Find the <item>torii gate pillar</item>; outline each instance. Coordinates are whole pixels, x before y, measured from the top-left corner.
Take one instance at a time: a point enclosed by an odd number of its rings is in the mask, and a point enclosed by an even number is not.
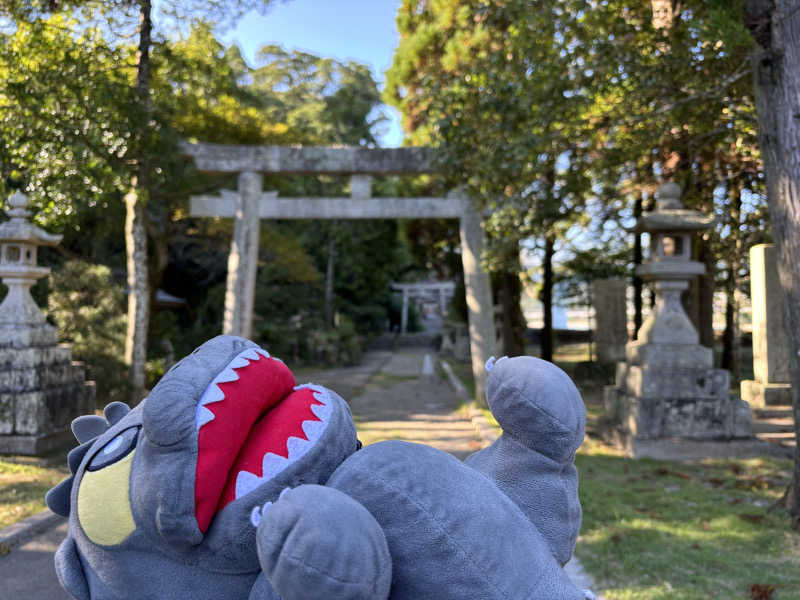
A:
[[[239,174],[234,223],[233,239],[229,256],[223,322],[223,333],[248,338],[252,337],[252,325],[258,257],[260,226],[260,204],[262,196],[263,177],[260,173],[246,171]]]

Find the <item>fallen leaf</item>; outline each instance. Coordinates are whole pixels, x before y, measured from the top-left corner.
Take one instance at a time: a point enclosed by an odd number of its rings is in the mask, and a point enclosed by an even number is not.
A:
[[[751,584],[750,589],[750,600],[771,600],[772,596],[776,589],[774,585],[768,584]]]
[[[744,520],[754,524],[760,524],[764,519],[764,515],[758,514],[753,514],[741,513],[737,516],[743,520]]]
[[[718,487],[722,486],[725,482],[725,480],[718,478],[711,477],[706,481],[711,484],[714,487]]]

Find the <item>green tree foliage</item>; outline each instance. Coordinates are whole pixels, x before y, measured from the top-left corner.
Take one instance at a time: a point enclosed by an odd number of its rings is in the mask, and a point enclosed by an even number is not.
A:
[[[542,239],[545,259],[546,328],[551,330],[550,303],[552,292],[551,262],[557,238],[583,206],[589,181],[583,168],[584,156],[577,119],[587,101],[574,91],[577,85],[573,73],[575,30],[574,2],[513,2],[491,3],[474,0],[446,0],[423,3],[404,1],[397,16],[401,40],[387,79],[386,99],[400,107],[413,142],[427,141],[440,145],[441,170],[449,175],[451,183],[465,185],[470,195],[492,211],[485,227],[490,238],[490,264],[496,273],[504,315],[518,314],[515,325],[504,324],[504,330],[518,330],[523,324],[519,310],[520,285],[513,280],[519,275],[519,240],[528,237]],[[552,349],[546,347],[543,356],[550,358]],[[520,336],[503,335],[506,342]],[[515,345],[505,350],[519,354]],[[545,339],[552,339],[552,332],[545,332]]]
[[[689,0],[670,3],[668,18],[654,21],[651,3],[618,0],[546,0],[541,2],[466,0],[404,1],[396,17],[401,39],[388,80],[385,98],[400,108],[412,143],[437,143],[452,183],[465,183],[472,194],[492,211],[485,228],[493,241],[495,270],[514,263],[514,244],[531,237],[544,252],[544,278],[549,281],[549,261],[577,227],[586,227],[586,212],[604,222],[616,222],[618,234],[630,229],[637,198],[644,205],[662,181],[672,179],[682,185],[687,206],[722,215],[716,229],[698,243],[697,256],[706,263],[710,278],[692,294],[692,309],[706,344],[710,342],[711,294],[719,255],[723,257],[722,268],[731,274],[731,289],[739,289],[746,272],[746,246],[764,230],[763,192],[748,56],[753,44],[739,17],[740,2]]]
[[[197,174],[175,148],[179,139],[248,144],[376,144],[371,129],[380,119],[378,87],[365,67],[268,46],[255,67],[246,64],[236,46],[226,47],[215,38],[213,24],[200,21],[178,37],[157,37],[152,45],[146,144],[137,150],[147,159],[149,184],[146,204],[150,280],[153,296],[158,286],[188,302],[169,319],[163,311],[152,318],[149,355],[152,360],[163,354],[162,338],[171,339],[177,357],[221,330],[223,292],[232,224],[223,220],[195,219],[188,216],[188,196],[236,185],[233,178]],[[32,10],[21,15],[0,32],[0,107],[0,163],[3,185],[23,185],[34,198],[39,222],[52,230],[65,232],[62,254],[109,266],[117,283],[125,278],[124,203],[136,162],[131,148],[142,121],[141,106],[132,85],[136,72],[136,48],[107,22],[73,19],[63,14]],[[308,327],[322,326],[318,318],[326,257],[322,251],[331,232],[326,224],[291,222],[264,224],[255,329],[267,346],[280,343],[292,317],[305,314]],[[389,304],[385,284],[393,278],[395,257],[405,258],[395,222],[374,225],[338,223],[340,269],[336,287],[345,357],[357,357],[352,347],[360,335],[383,328]],[[278,190],[283,196],[346,194],[347,181],[332,178],[268,177],[264,187]],[[378,194],[388,183],[377,180],[374,187]],[[55,257],[55,269],[63,269],[63,258]],[[111,355],[120,348],[108,343]],[[97,278],[97,286],[112,285]]]
[[[106,266],[92,264],[79,260],[72,260],[63,264],[51,277],[48,301],[48,315],[55,321],[62,341],[72,344],[73,358],[84,362],[87,368],[87,378],[96,382],[98,398],[102,404],[112,401],[126,401],[128,391],[124,374],[126,368],[122,360],[126,332],[124,295],[120,285],[113,281],[110,270]]]

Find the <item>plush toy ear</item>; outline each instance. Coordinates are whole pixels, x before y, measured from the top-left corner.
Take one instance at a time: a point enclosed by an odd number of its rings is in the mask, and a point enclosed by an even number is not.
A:
[[[83,443],[88,441],[100,435],[109,429],[109,424],[104,418],[97,415],[86,415],[75,418],[72,422],[71,427],[72,431],[78,442]]]
[[[104,415],[110,426],[114,425],[118,422],[131,411],[130,407],[126,404],[122,402],[117,401],[109,404],[104,408]]]
[[[104,412],[105,418],[95,415],[88,415],[75,418],[71,425],[73,433],[80,444],[69,452],[67,460],[70,471],[72,475],[48,491],[45,499],[48,506],[53,512],[62,516],[68,516],[70,511],[70,504],[71,490],[75,474],[97,436],[103,433],[129,413],[131,409],[125,404],[121,402],[112,402],[105,407]]]
[[[70,498],[71,490],[74,478],[71,476],[49,490],[45,496],[46,503],[52,512],[65,517],[69,516],[70,510]]]

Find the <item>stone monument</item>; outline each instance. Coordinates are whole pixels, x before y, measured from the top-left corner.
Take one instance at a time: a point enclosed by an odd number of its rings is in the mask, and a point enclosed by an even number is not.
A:
[[[791,406],[791,389],[788,366],[789,362],[789,345],[784,321],[783,296],[777,270],[777,259],[775,246],[771,244],[760,244],[750,248],[750,279],[751,283],[753,359],[754,380],[741,381],[741,397],[750,404],[751,408],[758,409],[770,406]]]
[[[605,399],[607,418],[622,442],[634,456],[657,454],[661,441],[681,447],[691,443],[751,437],[749,408],[745,402],[729,396],[729,371],[713,368],[713,350],[700,345],[698,334],[684,310],[681,301],[681,293],[688,289],[691,278],[704,273],[704,264],[691,260],[692,233],[712,227],[713,218],[685,208],[680,201],[681,188],[672,182],[660,187],[656,195],[658,209],[643,216],[638,223],[639,230],[650,232],[650,260],[637,269],[637,274],[654,283],[656,291],[656,307],[638,332],[638,340],[626,345],[626,361],[617,363],[616,384],[605,389]]]
[[[57,330],[46,319],[30,295],[30,289],[35,281],[49,274],[50,268],[37,266],[37,247],[43,245],[57,245],[62,236],[50,234],[29,222],[28,198],[16,192],[9,200],[9,221],[0,224],[0,276],[8,288],[8,292],[0,307],[0,453],[38,455],[71,442],[70,424],[73,418],[93,412],[95,405],[94,385],[84,381],[83,367],[71,361],[71,351],[68,346],[58,345]]]
[[[625,359],[625,346],[628,340],[627,321],[627,300],[626,296],[627,284],[625,280],[620,278],[611,278],[592,281],[592,300],[595,311],[594,341],[596,346],[597,361],[603,363],[614,363]]]

